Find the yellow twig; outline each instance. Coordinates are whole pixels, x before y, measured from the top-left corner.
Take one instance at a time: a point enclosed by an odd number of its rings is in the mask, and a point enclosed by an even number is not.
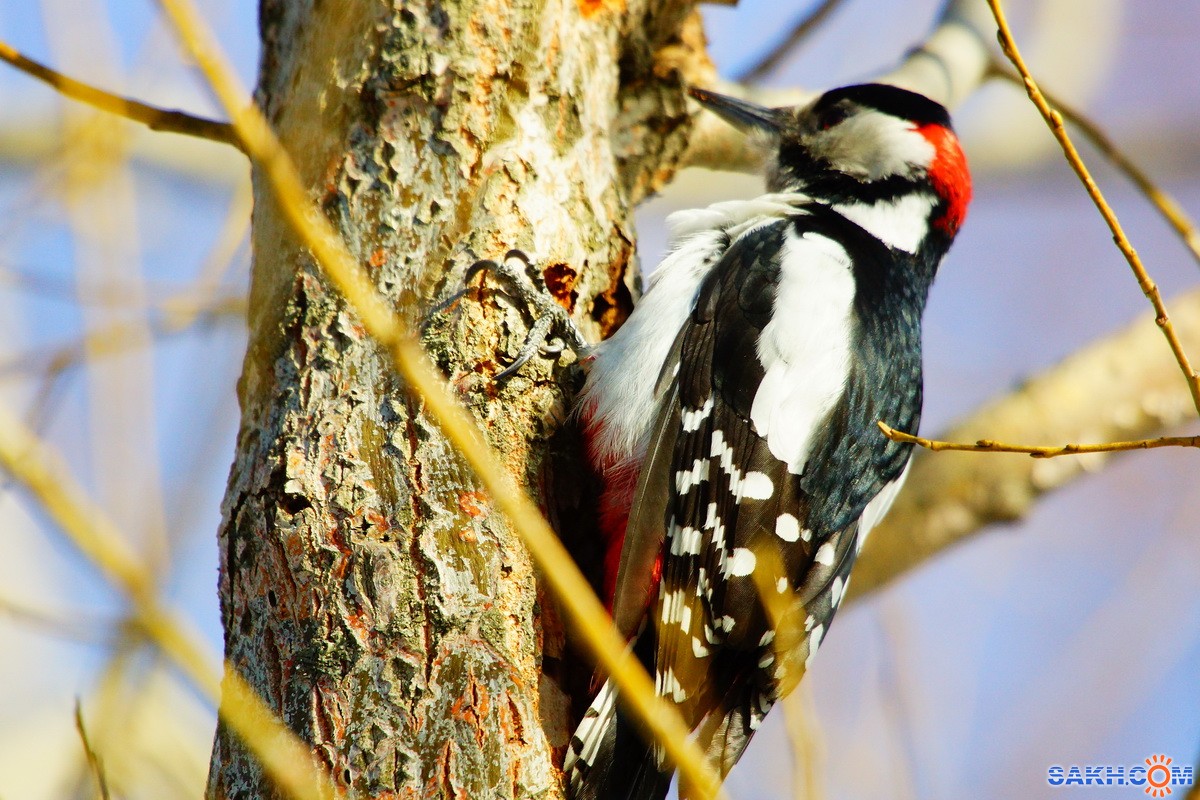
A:
[[[0,40],[0,59],[31,76],[49,85],[63,95],[96,108],[144,125],[152,130],[192,136],[242,148],[229,124],[192,115],[181,111],[164,109],[114,94],[66,76],[24,55]]]
[[[777,665],[788,662],[786,683],[777,684],[777,703],[782,705],[794,757],[795,797],[816,800],[823,797],[814,770],[818,757],[818,730],[810,719],[811,705],[801,695],[806,685],[801,682],[806,666],[793,660],[790,650],[799,646],[808,635],[802,628],[802,621],[807,615],[797,604],[799,599],[792,589],[779,551],[769,547],[755,549],[757,566],[752,575],[760,600],[774,634],[772,641]]]
[[[98,792],[102,800],[110,800],[111,796],[102,763],[99,757],[95,752],[89,740],[82,714],[80,700],[76,698],[74,713],[75,725],[90,769],[96,780]]]
[[[1196,261],[1200,263],[1200,234],[1195,223],[1174,197],[1160,187],[1110,139],[1100,126],[1078,110],[1064,103],[1055,94],[1042,90],[1047,102],[1060,112],[1065,120],[1078,129],[1105,158],[1119,171],[1125,175],[1152,204],[1175,231]],[[1024,82],[1021,76],[998,63],[993,63],[990,70],[991,74],[1023,87]]]
[[[1090,444],[1068,444],[1057,446],[1041,446],[1008,444],[988,439],[982,439],[972,443],[951,442],[928,439],[897,430],[880,421],[878,425],[883,434],[893,441],[912,444],[934,451],[954,451],[1027,454],[1035,458],[1051,458],[1060,456],[1115,452],[1166,447],[1189,447],[1200,448],[1200,435],[1187,437],[1166,437],[1144,440]]]
[[[201,694],[216,705],[221,696],[218,679],[207,665],[213,661],[182,620],[162,605],[155,593],[155,580],[125,544],[125,540],[103,510],[91,503],[54,454],[16,418],[0,408],[0,463],[31,494],[72,543],[101,573],[106,580],[128,598],[134,615],[133,621],[178,668]],[[324,800],[335,795],[327,777],[318,770],[307,747],[286,728],[232,667],[226,667],[221,715],[227,725],[249,746],[273,780],[295,800]]]
[[[160,0],[181,40],[206,77],[231,119],[240,139],[270,185],[283,216],[360,319],[364,327],[390,356],[396,370],[424,401],[425,408],[464,459],[524,541],[546,581],[581,634],[597,662],[620,689],[627,705],[660,743],[698,799],[720,796],[720,783],[690,736],[678,712],[655,693],[650,677],[631,654],[583,575],[524,490],[515,485],[482,437],[470,416],[452,396],[442,376],[434,370],[360,265],[353,259],[326,218],[316,211],[294,165],[259,110],[246,104],[246,95],[211,34],[188,0]]]
[[[998,36],[1002,50],[1022,77],[1028,95],[1047,123],[1061,147],[1068,162],[1077,175],[1111,231],[1117,246],[1128,262],[1143,292],[1150,301],[1156,313],[1156,323],[1164,334],[1185,377],[1196,409],[1200,414],[1200,376],[1192,367],[1173,326],[1157,286],[1147,273],[1137,253],[1126,236],[1115,214],[1104,198],[1066,131],[1061,113],[1052,108],[1029,71],[1015,43],[999,0],[987,0],[998,25]]]

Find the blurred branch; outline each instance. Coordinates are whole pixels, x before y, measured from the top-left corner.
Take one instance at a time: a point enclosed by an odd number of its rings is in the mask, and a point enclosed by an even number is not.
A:
[[[968,96],[982,81],[991,57],[989,47],[993,25],[985,7],[976,0],[953,0],[946,5],[935,28],[924,42],[912,51],[896,69],[875,79],[919,92],[952,108]],[[712,114],[699,114],[695,119],[689,147],[681,165],[723,170],[757,172],[761,163],[762,152],[750,139]],[[719,82],[710,88],[762,104],[777,106],[801,104],[815,98],[816,92],[799,89],[786,90],[755,88],[732,82]]]
[[[1200,263],[1200,236],[1195,223],[1172,196],[1161,188],[1139,167],[1121,151],[1098,125],[1079,111],[1063,103],[1060,98],[1043,90],[1043,94],[1049,104],[1059,111],[1064,119],[1078,129],[1091,143],[1114,167],[1127,176],[1160,213],[1177,233],[1196,261]],[[1024,81],[1021,76],[996,62],[989,68],[989,74],[1003,79],[1024,88]]]
[[[758,81],[775,69],[788,55],[841,5],[844,0],[823,0],[819,5],[797,23],[785,38],[756,63],[735,77],[737,81],[747,83]]]
[[[1178,367],[1163,345],[1153,318],[1146,316],[1118,334],[1102,339],[1034,378],[1012,394],[992,402],[938,437],[950,441],[975,441],[985,436],[1006,441],[1130,440],[1150,436],[1184,422],[1194,414],[1188,393],[1178,378]],[[889,514],[868,539],[854,574],[852,596],[875,590],[955,543],[968,539],[989,524],[1017,520],[1025,515],[1040,496],[1100,468],[1111,455],[1098,452],[1069,459],[1038,459],[1005,454],[984,458],[964,453],[931,453],[924,451],[914,454],[910,477]],[[1190,347],[1200,347],[1200,289],[1175,298],[1177,330]]]
[[[215,704],[223,688],[222,717],[253,751],[267,773],[288,796],[302,800],[325,800],[333,796],[333,786],[312,760],[310,752],[250,688],[231,665],[226,670],[222,688],[208,666],[212,660],[184,621],[164,606],[155,594],[155,579],[130,550],[120,532],[102,509],[93,504],[66,470],[60,458],[4,409],[0,409],[0,463],[36,500],[72,544],[131,604],[135,623],[175,665],[201,694]]]
[[[1200,448],[1200,436],[1168,437],[1130,441],[1093,444],[1071,444],[1048,446],[1009,444],[989,439],[981,439],[974,442],[954,442],[928,439],[897,430],[881,421],[876,423],[885,436],[896,442],[913,444],[932,451],[955,451],[985,453],[1012,453],[1027,454],[1034,458],[1051,458],[1068,455],[1080,455],[1117,452],[1165,447],[1187,447]]]
[[[316,211],[294,165],[259,109],[245,104],[246,95],[213,36],[188,0],[159,0],[184,45],[203,71],[213,90],[230,115],[238,135],[272,191],[282,215],[359,318],[362,325],[390,356],[395,370],[423,400],[425,408],[463,458],[528,547],[547,584],[559,600],[598,663],[619,688],[624,702],[659,743],[699,799],[721,796],[720,783],[690,735],[678,711],[655,693],[650,677],[632,655],[588,583],[527,493],[515,484],[482,437],[472,417],[452,395],[442,375],[431,366],[420,347],[405,330],[402,320],[379,294],[365,270],[348,251],[327,218]]]
[[[66,76],[24,55],[0,40],[0,59],[29,75],[47,84],[63,95],[103,111],[120,116],[156,131],[192,136],[230,145],[240,150],[244,149],[228,123],[195,116],[181,111],[164,109],[114,94]]]
[[[100,759],[91,746],[83,719],[80,701],[76,698],[74,713],[75,726],[78,734],[90,769],[96,780],[98,793],[103,800],[110,800],[110,794],[102,763]]]
[[[30,624],[40,633],[58,636],[75,642],[100,643],[108,638],[108,632],[114,626],[109,622],[94,618],[88,619],[87,615],[74,612],[69,615],[52,613],[31,607],[0,594],[0,614]]]
[[[147,344],[142,335],[144,328],[143,324],[130,322],[108,325],[86,333],[77,340],[40,352],[28,352],[0,362],[0,380],[7,374],[22,373],[42,368],[51,379],[80,364],[85,358],[117,354]],[[151,326],[151,333],[160,338],[181,333],[198,322],[228,317],[243,319],[246,311],[246,297],[219,297],[211,301],[211,305],[198,310],[193,307],[171,308],[162,319]]]
[[[1062,114],[1051,107],[1026,66],[1009,28],[999,0],[987,0],[997,23],[1002,50],[1023,78],[1027,93],[1058,141],[1068,162],[1077,175],[1111,231],[1117,246],[1128,262],[1143,292],[1150,301],[1156,313],[1156,322],[1166,339],[1187,382],[1196,410],[1200,414],[1200,375],[1193,369],[1171,321],[1157,286],[1148,274],[1137,253],[1126,236],[1117,218],[1096,184],[1065,129]]]

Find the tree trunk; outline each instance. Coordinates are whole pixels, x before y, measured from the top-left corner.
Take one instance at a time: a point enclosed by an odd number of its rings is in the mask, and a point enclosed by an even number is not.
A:
[[[569,734],[569,696],[542,675],[543,660],[563,656],[563,637],[539,592],[530,559],[442,436],[290,234],[261,180],[256,181],[249,347],[239,388],[242,423],[220,531],[220,593],[227,659],[306,742],[337,783],[363,797],[559,797],[557,762]],[[572,402],[563,360],[537,359],[504,385],[492,381],[530,322],[527,310],[476,277],[462,294],[465,267],[518,246],[532,256],[553,291],[596,338],[609,332],[631,310],[634,254],[632,205],[670,177],[686,143],[687,121],[679,74],[710,70],[691,0],[589,0],[512,3],[364,0],[348,3],[262,0],[263,53],[258,98],[324,210],[450,379],[518,480],[536,494],[547,443]],[[210,798],[275,796],[245,748],[222,726],[214,742],[208,792]]]

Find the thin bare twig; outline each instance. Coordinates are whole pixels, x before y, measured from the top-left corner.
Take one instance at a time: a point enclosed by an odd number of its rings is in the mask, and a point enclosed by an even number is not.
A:
[[[1062,114],[1051,106],[1031,75],[1016,45],[999,0],[987,0],[998,27],[998,36],[1002,50],[1022,77],[1028,95],[1043,117],[1060,145],[1068,162],[1077,175],[1111,231],[1117,246],[1128,262],[1143,292],[1150,301],[1156,313],[1156,322],[1165,337],[1186,380],[1196,409],[1200,414],[1200,376],[1192,367],[1171,321],[1157,286],[1148,274],[1137,253],[1125,234],[1116,216],[1096,184],[1065,129]]]
[[[1200,264],[1200,231],[1195,223],[1174,197],[1160,187],[1113,142],[1100,126],[1078,110],[1066,104],[1054,94],[1043,90],[1043,94],[1051,105],[1061,113],[1064,119],[1078,129],[1104,157],[1133,183],[1160,213],[1180,238],[1196,261]],[[1024,82],[1020,75],[998,63],[992,63],[989,74],[1023,87]]]
[[[821,4],[796,23],[788,35],[756,63],[735,77],[738,82],[753,82],[761,79],[771,72],[834,11],[842,4],[844,0],[824,0]]]
[[[1166,447],[1187,447],[1200,448],[1200,436],[1172,437],[1092,444],[1068,444],[1056,446],[1045,446],[1009,444],[989,439],[980,439],[973,443],[932,440],[894,429],[880,420],[877,424],[886,437],[896,442],[913,444],[932,451],[962,451],[966,452],[1027,454],[1034,458],[1052,458],[1060,456],[1118,452]]]
[[[176,31],[232,119],[239,136],[273,192],[281,214],[358,317],[363,326],[390,356],[395,369],[424,401],[425,409],[463,458],[526,545],[549,586],[581,634],[596,661],[619,688],[628,708],[655,738],[699,799],[723,796],[719,780],[694,741],[677,710],[656,694],[650,677],[631,653],[588,583],[527,493],[516,485],[483,438],[470,415],[452,395],[442,375],[433,368],[396,313],[376,289],[367,273],[348,251],[329,221],[314,208],[297,170],[259,109],[245,104],[245,93],[211,33],[189,0],[159,0]]]
[[[64,96],[141,124],[152,130],[191,136],[233,146],[244,152],[244,148],[229,123],[196,116],[177,110],[164,109],[111,93],[69,77],[24,55],[0,40],[0,59],[31,76],[47,84]]]
[[[96,780],[98,792],[102,800],[110,800],[111,797],[106,777],[101,760],[92,747],[89,740],[83,718],[80,700],[76,698],[74,713],[75,726],[78,734],[90,769]]]
[[[43,369],[48,378],[54,378],[66,371],[81,364],[85,357],[98,357],[122,353],[148,344],[139,336],[143,326],[130,322],[117,322],[88,332],[71,342],[17,355],[10,359],[0,360],[0,381],[11,375],[23,375],[33,370]],[[227,319],[242,320],[245,316],[247,299],[243,296],[215,297],[209,306],[201,308],[176,306],[187,314],[175,313],[173,308],[163,315],[163,319],[153,323],[149,332],[156,338],[163,338],[180,334],[198,323]]]

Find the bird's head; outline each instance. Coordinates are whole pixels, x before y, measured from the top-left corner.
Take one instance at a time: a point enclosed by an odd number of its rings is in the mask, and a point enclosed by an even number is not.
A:
[[[799,191],[830,202],[868,202],[912,191],[931,190],[939,200],[931,223],[952,238],[964,218],[971,191],[969,171],[945,107],[921,94],[886,84],[861,84],[830,90],[806,105],[777,108],[765,107],[698,88],[688,90],[694,98],[738,128],[765,139],[769,150],[767,184],[770,192]]]

